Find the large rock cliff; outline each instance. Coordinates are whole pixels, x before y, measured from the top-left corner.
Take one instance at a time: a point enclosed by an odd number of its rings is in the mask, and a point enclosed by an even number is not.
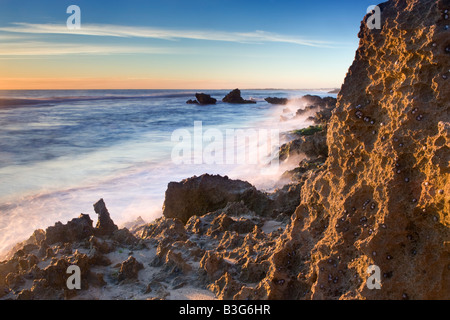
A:
[[[353,63],[338,96],[338,103],[329,124],[327,137],[329,152],[326,170],[309,177],[301,191],[301,203],[290,226],[282,236],[272,257],[269,275],[253,290],[242,290],[235,298],[255,297],[278,299],[450,299],[450,215],[449,132],[450,90],[450,35],[448,15],[450,1],[420,0],[394,0],[380,5],[383,28],[370,30],[365,23],[369,16],[365,17],[359,33],[360,43]],[[369,276],[367,269],[372,264],[381,269],[381,289],[368,289],[366,282]]]
[[[319,132],[281,148],[287,158],[293,151],[319,150],[300,162],[299,167],[286,173],[293,182],[270,194],[262,193],[248,183],[217,176],[204,175],[168,185],[164,210],[165,216],[151,223],[119,230],[110,217],[102,199],[93,206],[100,219],[95,228],[87,215],[36,232],[26,241],[17,245],[6,261],[0,261],[0,299],[194,299],[200,297],[226,299],[450,299],[450,169],[450,112],[449,93],[450,59],[449,0],[393,0],[381,5],[382,29],[367,29],[364,18],[359,35],[360,44],[334,107],[334,101],[317,97],[308,111],[333,103],[315,115],[315,120],[321,124]],[[68,266],[74,264],[81,268],[82,290],[70,290],[66,284]],[[381,289],[369,288],[372,277],[366,270],[373,265],[379,268]],[[320,148],[308,148],[311,141],[319,141]],[[282,100],[271,98],[273,103],[287,103]]]

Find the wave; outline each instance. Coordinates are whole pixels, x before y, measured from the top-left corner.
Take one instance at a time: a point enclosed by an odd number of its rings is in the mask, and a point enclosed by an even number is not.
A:
[[[35,98],[0,98],[0,108],[5,108],[22,107],[34,105],[47,105],[71,102],[96,101],[105,100],[123,100],[153,98],[163,98],[167,99],[174,98],[188,98],[193,96],[196,92],[180,92],[176,93],[154,93],[150,94],[130,95],[112,95],[90,96],[77,96],[57,97]]]

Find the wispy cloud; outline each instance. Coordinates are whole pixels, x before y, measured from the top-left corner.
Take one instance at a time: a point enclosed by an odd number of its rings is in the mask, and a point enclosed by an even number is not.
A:
[[[0,59],[2,59],[6,56],[12,56],[16,57],[21,56],[39,56],[79,54],[90,54],[88,55],[97,54],[134,54],[138,53],[153,54],[169,54],[176,53],[173,48],[153,47],[119,46],[96,45],[86,44],[56,43],[46,42],[22,42],[18,43],[3,43],[0,47]]]
[[[133,38],[149,38],[169,40],[189,39],[196,40],[221,41],[243,43],[264,43],[271,42],[288,43],[313,47],[332,47],[337,44],[325,41],[305,39],[300,37],[284,35],[265,31],[241,32],[232,32],[209,30],[183,30],[143,27],[97,24],[83,24],[81,29],[75,30],[70,30],[64,25],[46,24],[14,23],[10,26],[6,27],[1,27],[0,31],[16,33],[39,34],[72,34],[90,36],[124,37]]]

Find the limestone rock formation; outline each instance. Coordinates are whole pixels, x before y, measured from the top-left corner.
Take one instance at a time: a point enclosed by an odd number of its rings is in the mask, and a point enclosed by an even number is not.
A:
[[[98,220],[96,227],[95,234],[100,235],[112,235],[116,230],[117,232],[118,228],[114,223],[110,217],[110,215],[107,209],[103,199],[101,199],[96,203],[94,204],[94,208],[95,212],[99,215]]]
[[[163,215],[167,218],[178,218],[185,224],[192,215],[200,215],[223,208],[230,202],[238,202],[242,200],[253,211],[263,214],[267,206],[269,199],[261,192],[247,182],[239,180],[232,180],[227,177],[222,177],[218,175],[214,175],[204,174],[203,176],[186,179],[180,182],[173,182],[169,183],[165,196],[165,200],[163,208]]]
[[[89,215],[81,214],[78,218],[74,218],[65,225],[60,222],[58,222],[53,226],[47,228],[45,232],[45,240],[47,244],[51,244],[59,242],[63,243],[77,241],[90,236],[94,233],[94,229],[92,225],[93,221],[90,219]]]
[[[327,136],[329,151],[326,170],[306,180],[301,192],[301,203],[296,211],[294,221],[280,238],[276,249],[270,260],[271,264],[267,277],[253,290],[242,290],[235,298],[302,299],[450,299],[449,238],[450,211],[449,130],[450,91],[448,87],[449,66],[448,45],[449,33],[443,12],[450,9],[449,2],[429,0],[411,1],[394,0],[380,5],[383,23],[381,30],[369,30],[363,22],[359,33],[360,44],[339,95],[337,106],[328,126]],[[379,266],[382,277],[380,290],[371,290],[365,285],[369,275],[366,269],[371,265]]]
[[[123,262],[122,263],[120,267],[118,278],[119,281],[129,281],[137,279],[139,271],[143,269],[144,268],[143,264],[136,260],[134,257],[130,256],[128,259]]]
[[[307,157],[313,159],[321,157],[326,157],[328,154],[328,149],[326,135],[326,131],[322,131],[311,135],[302,136],[285,144],[280,147],[280,160],[283,161],[290,157],[303,154]]]

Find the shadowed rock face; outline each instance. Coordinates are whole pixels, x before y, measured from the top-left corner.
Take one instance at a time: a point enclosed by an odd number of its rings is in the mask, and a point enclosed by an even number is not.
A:
[[[264,214],[270,201],[265,195],[249,183],[239,180],[233,180],[217,175],[210,175],[206,174],[199,177],[195,177],[184,180],[180,182],[173,182],[169,183],[165,196],[165,200],[163,210],[163,215],[167,218],[178,218],[185,224],[191,216],[204,214],[225,207],[227,203],[243,201],[249,209],[259,213]]]
[[[212,104],[216,104],[217,100],[216,99],[211,97],[210,95],[202,93],[197,93],[196,96],[196,98],[199,103],[200,104],[205,105]]]
[[[288,104],[289,100],[286,98],[269,97],[264,99],[265,101],[271,104],[280,105],[284,105]]]
[[[210,95],[202,93],[196,93],[196,100],[193,100],[191,99],[186,102],[188,104],[192,104],[209,105],[216,104],[217,100],[217,99],[211,97]]]
[[[253,104],[257,102],[250,100],[246,100],[241,97],[241,93],[239,89],[234,89],[234,90],[227,94],[222,100],[223,102],[235,104]]]
[[[95,233],[98,235],[110,235],[114,233],[114,232],[118,230],[118,228],[114,223],[110,217],[110,215],[102,198],[96,203],[94,204],[94,208],[95,212],[99,215],[98,220],[96,227]]]
[[[48,244],[52,244],[58,242],[63,242],[61,243],[69,242],[78,241],[92,235],[94,231],[92,224],[94,222],[90,219],[89,215],[81,214],[78,218],[74,218],[65,225],[59,222],[54,225],[47,228],[45,232],[45,240]]]

